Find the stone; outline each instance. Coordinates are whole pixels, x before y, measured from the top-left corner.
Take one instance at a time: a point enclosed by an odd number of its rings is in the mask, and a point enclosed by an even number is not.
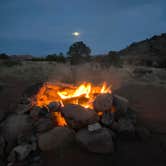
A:
[[[75,134],[73,130],[72,130],[67,127],[56,127],[51,130],[38,136],[38,140],[39,148],[43,151],[57,150],[61,148],[63,148],[70,145],[74,142],[75,138]]]
[[[96,112],[93,110],[85,108],[79,105],[71,104],[67,104],[63,107],[62,108],[62,114],[64,117],[68,125],[75,129],[81,128],[89,125],[90,124],[94,123],[99,121],[99,118]]]
[[[117,126],[118,124],[118,131],[119,133],[126,132],[132,133],[135,132],[135,128],[133,124],[132,124],[130,120],[122,118],[120,119],[119,120]]]
[[[16,142],[19,135],[23,135],[29,137],[32,133],[32,122],[28,115],[16,114],[12,114],[14,115],[9,116],[5,121],[2,127],[2,132],[4,137],[8,144],[7,147],[7,148],[10,152],[11,148],[13,148],[14,144],[14,142]]]
[[[51,112],[55,112],[59,111],[59,110],[61,106],[62,105],[58,102],[51,102],[48,106],[49,111]]]
[[[129,104],[128,99],[124,98],[124,97],[117,95],[113,95],[113,106],[114,104],[116,108],[116,112],[117,111],[124,113],[127,111],[128,107],[128,102]]]
[[[42,108],[38,106],[36,106],[32,107],[32,109],[30,111],[30,115],[34,120],[35,118],[35,120],[39,118],[41,110],[42,110]]]
[[[76,134],[76,139],[80,145],[81,145],[89,151],[92,152],[102,154],[113,153],[114,149],[114,146],[111,133],[109,129],[105,128],[100,128],[102,129],[92,132],[90,131],[86,128],[82,129],[80,129]]]
[[[99,123],[96,123],[88,125],[88,131],[93,132],[101,129],[102,128],[100,124]]]
[[[53,128],[54,126],[53,121],[49,118],[41,118],[39,119],[34,122],[34,126],[37,132],[40,133],[45,132]]]
[[[100,112],[111,111],[112,108],[113,98],[111,94],[107,93],[108,94],[101,94],[96,97],[93,103],[94,108],[96,112]]]
[[[31,104],[18,104],[17,106],[16,113],[19,114],[24,114],[28,112],[31,108],[32,107]]]
[[[114,120],[113,113],[111,112],[104,112],[101,118],[101,123],[107,127],[110,127],[112,124]]]
[[[22,160],[23,160],[29,155],[32,150],[32,146],[28,144],[26,145],[21,145],[17,146],[13,149],[9,155],[8,160],[10,162],[15,162],[17,160],[21,161]]]

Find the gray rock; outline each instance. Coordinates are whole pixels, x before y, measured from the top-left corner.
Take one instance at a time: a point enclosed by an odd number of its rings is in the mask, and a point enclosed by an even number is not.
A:
[[[56,112],[60,109],[61,105],[59,102],[51,102],[48,106],[49,111],[54,112]]]
[[[18,140],[17,139],[20,134],[28,137],[29,136],[32,134],[32,122],[28,116],[29,115],[14,114],[10,116],[5,120],[5,121],[2,128],[2,132],[6,141],[8,142],[8,148],[10,152],[10,149],[14,146],[13,143]]]
[[[42,108],[37,106],[35,106],[31,108],[30,112],[30,116],[34,119],[35,119],[35,120],[39,118],[40,114],[40,113],[42,110]]]
[[[53,123],[53,121],[49,118],[41,118],[39,119],[34,122],[34,126],[36,130],[38,133],[45,132],[51,129],[55,126]]]
[[[109,127],[111,126],[114,120],[113,113],[111,112],[104,112],[101,118],[101,123],[106,126]]]
[[[119,126],[117,128],[119,133],[125,132],[134,133],[135,131],[135,127],[131,122],[131,121],[127,119],[122,118],[120,119],[119,120],[117,125]]]
[[[39,147],[42,151],[57,150],[61,148],[65,148],[63,147],[70,145],[74,142],[75,138],[75,136],[74,131],[66,127],[55,127],[55,128],[49,131],[38,136],[38,141]]]
[[[17,146],[13,149],[9,155],[8,160],[10,162],[15,162],[17,160],[21,161],[22,160],[23,160],[29,155],[32,150],[32,146],[27,144],[28,145],[21,145]]]
[[[16,113],[19,114],[24,114],[30,110],[32,106],[30,105],[32,104],[20,104],[17,106]]]
[[[128,99],[125,98],[121,96],[117,95],[113,95],[113,104],[114,104],[116,108],[116,112],[117,111],[124,113],[127,111],[128,107],[128,102],[129,104]]]
[[[107,93],[108,94],[101,94],[96,97],[93,103],[94,108],[96,112],[100,112],[111,111],[112,108],[113,98],[111,94]]]
[[[80,129],[76,134],[76,138],[79,143],[85,148],[91,152],[99,153],[102,154],[113,153],[114,149],[114,145],[112,140],[112,136],[110,130],[106,128],[103,128],[99,130],[92,132],[88,131],[88,129],[84,128],[85,129]]]
[[[73,128],[77,129],[88,125],[93,123],[98,122],[99,118],[97,114],[94,110],[87,109],[79,105],[71,104],[66,104],[65,107],[62,107],[62,113],[69,126],[71,126]]]
[[[88,125],[88,131],[93,132],[101,129],[102,128],[100,124],[99,123],[96,123]]]

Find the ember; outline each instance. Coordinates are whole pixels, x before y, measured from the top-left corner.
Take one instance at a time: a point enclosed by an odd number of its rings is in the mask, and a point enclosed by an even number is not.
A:
[[[69,84],[65,84],[59,83],[55,84],[51,83],[45,83],[41,88],[35,97],[35,100],[32,101],[32,104],[36,106],[43,107],[43,106],[48,107],[49,104],[54,102],[58,102],[61,107],[68,103],[73,104],[77,104],[85,108],[93,109],[93,103],[97,95],[101,94],[110,93],[111,93],[111,89],[110,88],[105,82],[100,86],[95,86],[88,82],[85,82],[80,85],[76,86]],[[67,124],[65,119],[62,115],[61,112],[55,111],[51,111],[52,117],[54,118],[55,122],[58,126],[66,126]],[[99,116],[103,114],[99,112],[98,114]],[[87,110],[89,109],[84,109]]]
[[[33,104],[41,107],[42,106],[46,106],[50,103],[56,101],[56,102],[60,102],[62,106],[67,103],[78,104],[86,108],[93,108],[93,104],[92,104],[95,98],[98,94],[105,93],[111,93],[111,89],[107,85],[105,82],[101,85],[103,86],[95,86],[88,82],[89,83],[85,82],[78,86],[76,86],[69,84],[61,84],[45,83],[36,96],[35,102]]]

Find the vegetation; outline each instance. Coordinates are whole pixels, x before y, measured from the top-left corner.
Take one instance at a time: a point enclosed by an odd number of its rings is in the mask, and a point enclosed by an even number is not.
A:
[[[46,61],[54,61],[62,63],[65,63],[66,62],[66,58],[64,57],[63,53],[58,54],[60,55],[55,54],[51,54],[46,57]]]
[[[108,56],[108,60],[111,66],[112,65],[118,67],[122,67],[123,63],[120,57],[117,53],[118,52],[112,51],[110,51],[107,56]]]
[[[9,59],[9,56],[7,54],[3,53],[0,54],[0,59],[3,60]]]
[[[83,62],[89,61],[90,60],[90,56],[91,50],[87,45],[86,47],[86,44],[81,41],[80,42],[76,42],[71,45],[68,52],[67,53],[70,60],[71,64],[79,64]]]

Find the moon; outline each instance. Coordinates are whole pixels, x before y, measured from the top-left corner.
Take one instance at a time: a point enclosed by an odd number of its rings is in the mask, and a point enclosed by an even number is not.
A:
[[[72,35],[76,37],[80,36],[80,32],[73,32]]]

